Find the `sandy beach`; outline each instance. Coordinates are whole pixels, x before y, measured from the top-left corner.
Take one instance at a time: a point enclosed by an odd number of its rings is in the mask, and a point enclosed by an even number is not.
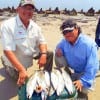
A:
[[[76,20],[77,20],[78,25],[82,28],[83,33],[88,35],[89,36],[94,39],[95,37],[95,33],[96,27],[98,20],[98,16],[89,17],[87,16],[82,15],[84,14],[79,14],[76,16],[68,16],[60,14],[61,15],[48,15],[46,18],[45,16],[41,14],[42,15],[35,15],[35,17],[33,18],[36,23],[41,27],[42,31],[42,32],[44,35],[47,41],[48,47],[50,49],[54,51],[55,47],[57,43],[62,37],[61,33],[59,29],[60,26],[63,21],[67,18],[72,18]],[[0,62],[0,100],[18,100],[17,92],[15,91],[18,89],[12,89],[17,86],[13,83],[9,83],[9,79],[11,81],[5,72],[3,66],[2,68],[1,60]],[[99,86],[100,82],[100,74],[99,72],[96,78],[96,86],[95,91],[90,93],[89,96],[89,100],[100,100],[100,93],[99,95],[100,89],[100,84]],[[34,69],[38,68],[36,64],[36,63],[35,61],[33,66],[34,67],[32,67],[28,69],[28,73],[31,75],[34,70]],[[0,20],[1,21],[0,24],[5,20],[9,18],[9,17],[2,18],[4,17],[0,16],[1,19]],[[2,51],[1,40],[0,43],[0,56],[2,55]],[[100,56],[100,54],[98,51],[98,56]],[[55,67],[55,64],[54,65]]]

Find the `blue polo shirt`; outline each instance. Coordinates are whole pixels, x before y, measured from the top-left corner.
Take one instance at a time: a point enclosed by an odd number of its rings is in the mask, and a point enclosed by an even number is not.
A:
[[[62,50],[63,54],[63,55],[71,68],[76,72],[74,73],[84,73],[80,79],[82,82],[84,87],[91,87],[92,84],[99,67],[99,63],[97,53],[97,46],[95,42],[87,36],[81,33],[78,38],[76,42],[73,45],[69,43],[66,39],[62,39],[58,45],[57,44],[57,48],[60,48]]]

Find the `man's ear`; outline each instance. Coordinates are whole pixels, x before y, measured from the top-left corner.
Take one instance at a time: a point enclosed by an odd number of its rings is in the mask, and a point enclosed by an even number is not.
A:
[[[17,13],[19,8],[19,7],[17,7],[16,10]]]
[[[16,9],[16,11],[17,13],[19,9],[20,10],[21,7],[19,5]]]

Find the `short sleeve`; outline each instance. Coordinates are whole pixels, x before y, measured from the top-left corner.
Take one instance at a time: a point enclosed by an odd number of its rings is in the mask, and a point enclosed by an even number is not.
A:
[[[46,41],[41,31],[41,29],[42,28],[38,27],[38,40],[39,44],[46,44]]]
[[[14,52],[15,48],[15,42],[13,37],[12,30],[9,28],[12,27],[8,25],[10,24],[2,23],[1,27],[0,28],[1,35],[1,39],[3,50],[13,50]]]

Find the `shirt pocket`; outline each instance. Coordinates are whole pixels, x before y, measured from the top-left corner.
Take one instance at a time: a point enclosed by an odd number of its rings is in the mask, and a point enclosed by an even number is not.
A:
[[[16,34],[14,38],[17,48],[18,51],[19,49],[18,53],[20,50],[21,55],[32,55],[32,53],[29,47],[28,41],[27,40],[27,36],[18,34],[17,35]]]
[[[36,47],[38,44],[38,39],[39,39],[38,35],[36,31],[31,31],[33,32],[29,32],[28,39],[29,44],[33,47]]]

